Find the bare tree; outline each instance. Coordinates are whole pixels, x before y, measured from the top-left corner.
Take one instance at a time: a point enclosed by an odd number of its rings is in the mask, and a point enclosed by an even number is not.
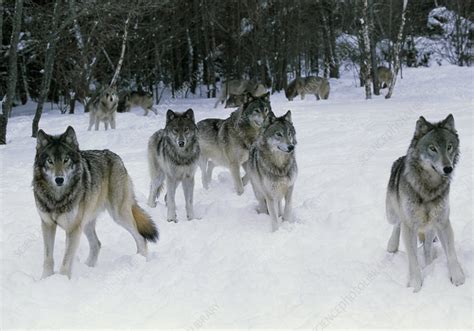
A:
[[[53,17],[51,25],[50,36],[47,43],[45,57],[42,82],[41,85],[40,95],[39,95],[37,107],[33,121],[32,126],[32,137],[36,139],[40,119],[42,115],[44,104],[46,100],[49,90],[53,71],[56,52],[56,47],[57,41],[59,37],[57,29],[58,29],[58,25],[61,2],[61,0],[56,0],[54,6],[53,13]]]
[[[391,83],[388,91],[385,97],[387,99],[391,98],[394,88],[400,67],[400,52],[402,44],[403,38],[403,34],[406,18],[406,11],[408,0],[403,0],[403,6],[400,26],[398,34],[396,43],[394,47],[393,53],[394,65],[394,70]]]
[[[371,86],[371,72],[370,49],[369,27],[368,8],[368,0],[362,0],[362,18],[360,19],[363,41],[362,63],[361,70],[364,70],[364,75],[363,73],[366,99],[372,99]]]
[[[126,46],[128,35],[128,28],[130,20],[130,13],[129,13],[125,22],[124,33],[122,40],[121,54],[114,74],[109,86],[114,86],[117,82],[123,63],[125,55]]]
[[[6,144],[6,137],[8,121],[11,112],[16,86],[18,73],[17,66],[17,59],[18,45],[23,13],[23,0],[16,0],[15,7],[15,13],[13,19],[13,24],[10,45],[9,51],[8,74],[8,78],[6,99],[2,106],[2,110],[0,113],[0,144]]]

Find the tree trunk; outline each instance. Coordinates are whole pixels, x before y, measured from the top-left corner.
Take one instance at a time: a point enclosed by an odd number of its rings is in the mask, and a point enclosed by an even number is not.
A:
[[[55,57],[56,53],[55,52],[58,36],[56,32],[58,26],[59,14],[60,10],[59,9],[61,0],[56,0],[54,7],[53,14],[53,19],[51,25],[51,31],[47,46],[45,55],[44,70],[38,102],[36,112],[33,120],[32,127],[32,137],[36,139],[40,119],[42,115],[44,104],[48,95],[49,90],[54,66]]]
[[[365,87],[366,99],[371,99],[372,96],[371,91],[371,77],[370,48],[369,30],[368,17],[368,0],[363,0],[362,14],[361,25],[363,40],[364,45],[362,58],[364,67],[364,83]]]
[[[124,59],[128,34],[128,27],[130,19],[130,13],[129,13],[125,22],[124,34],[122,40],[122,46],[120,58],[117,65],[114,75],[109,85],[111,87],[115,85],[118,79]]]
[[[23,0],[16,0],[15,7],[15,11],[12,24],[12,32],[9,52],[8,73],[8,77],[6,99],[2,106],[2,110],[0,113],[0,144],[6,144],[6,138],[8,119],[10,115],[15,93],[18,72],[17,71],[17,56],[19,37],[22,20],[23,4]],[[3,16],[3,9],[2,14]]]
[[[368,21],[370,40],[370,46],[371,68],[371,72],[373,80],[373,91],[375,95],[380,95],[380,85],[378,80],[377,69],[378,63],[377,65],[376,50],[376,43],[374,29],[374,0],[369,0],[369,23]]]
[[[403,7],[400,28],[398,34],[396,43],[394,47],[394,52],[393,56],[394,62],[394,70],[391,83],[389,89],[385,98],[387,99],[391,98],[394,88],[400,67],[400,51],[403,39],[403,32],[406,19],[406,11],[408,0],[403,0]]]

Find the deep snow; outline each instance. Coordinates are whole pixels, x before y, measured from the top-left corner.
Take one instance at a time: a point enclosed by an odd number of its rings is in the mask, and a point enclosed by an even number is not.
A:
[[[179,224],[167,223],[163,199],[155,210],[145,205],[149,182],[146,158],[146,147],[149,136],[164,125],[164,114],[168,107],[181,112],[192,106],[198,120],[208,117],[225,117],[231,112],[221,106],[214,111],[212,99],[169,100],[158,107],[160,115],[144,117],[139,109],[127,114],[119,114],[115,131],[87,132],[88,116],[81,112],[74,115],[61,115],[52,110],[44,114],[39,127],[50,133],[62,133],[69,124],[76,128],[81,149],[111,149],[122,157],[133,180],[139,202],[153,217],[162,233],[160,243],[149,246],[151,261],[136,255],[134,240],[105,213],[99,219],[97,230],[102,246],[97,268],[89,268],[84,263],[88,250],[86,238],[82,238],[71,281],[59,274],[40,281],[43,253],[39,218],[35,208],[31,185],[35,142],[30,136],[32,115],[11,117],[8,129],[8,145],[0,147],[1,221],[2,328],[141,328],[145,327],[214,328],[393,328],[473,328],[473,198],[473,68],[443,67],[404,69],[404,79],[398,80],[393,99],[385,100],[382,95],[366,102],[363,88],[356,88],[350,73],[339,80],[332,80],[330,100],[317,102],[313,96],[288,103],[282,94],[272,96],[272,108],[278,116],[291,108],[298,138],[297,153],[299,172],[294,195],[295,224],[285,224],[275,233],[270,233],[270,217],[255,213],[256,202],[249,185],[241,197],[235,195],[229,171],[216,168],[210,190],[203,190],[199,169],[196,176],[195,209],[199,220],[185,221],[182,188],[177,193]],[[462,154],[451,190],[451,217],[458,256],[466,276],[466,283],[458,288],[450,284],[445,256],[439,243],[435,244],[436,260],[423,270],[424,282],[421,292],[415,294],[406,286],[407,258],[403,245],[397,254],[388,254],[385,249],[391,230],[384,213],[385,190],[392,162],[406,152],[418,117],[422,115],[433,122],[444,118],[453,112],[461,141]],[[62,257],[65,239],[64,232],[58,228],[55,253],[56,271]]]

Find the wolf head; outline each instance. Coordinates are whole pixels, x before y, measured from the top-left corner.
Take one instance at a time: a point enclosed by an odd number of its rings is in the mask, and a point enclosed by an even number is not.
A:
[[[246,102],[247,102],[248,95],[246,94],[242,95],[230,95],[225,104],[225,108],[232,108],[239,107],[245,103]]]
[[[46,134],[43,130],[39,130],[37,137],[37,141],[35,163],[35,168],[40,172],[40,176],[50,183],[54,187],[64,187],[68,185],[81,160],[78,143],[74,129],[70,125],[63,134],[56,136]]]
[[[292,81],[285,89],[285,95],[288,100],[291,101],[298,95],[298,89],[303,83],[303,79],[299,77],[298,77]]]
[[[272,152],[281,153],[293,153],[297,143],[296,138],[296,133],[293,124],[292,125],[291,111],[287,111],[287,113],[281,117],[277,117],[271,112],[266,119],[263,126],[263,131],[261,135],[261,138],[265,144],[269,147]]]
[[[249,93],[247,96],[247,101],[244,103],[243,108],[242,117],[249,121],[250,125],[256,128],[261,128],[267,116],[271,112],[270,97],[270,93],[269,92],[259,97],[254,97]]]
[[[107,87],[101,94],[101,102],[106,105],[108,109],[112,109],[118,102],[119,98],[115,88],[111,87]]]
[[[422,115],[417,121],[414,135],[409,149],[418,157],[421,165],[426,171],[437,174],[443,177],[450,177],[459,158],[459,140],[455,126],[453,115],[449,114],[443,121],[436,123],[429,123]]]
[[[183,113],[174,112],[174,111],[170,109],[167,111],[165,131],[171,142],[179,148],[185,149],[188,145],[193,143],[195,141],[197,133],[197,127],[195,123],[194,113],[191,108]]]

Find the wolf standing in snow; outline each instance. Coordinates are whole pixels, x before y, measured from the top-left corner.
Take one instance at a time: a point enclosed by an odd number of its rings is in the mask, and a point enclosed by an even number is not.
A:
[[[384,88],[389,87],[392,81],[393,75],[392,71],[390,69],[383,66],[379,66],[377,69],[377,74],[379,83],[379,87],[380,89]]]
[[[98,131],[100,122],[104,122],[105,130],[107,130],[110,123],[111,128],[115,130],[116,124],[116,115],[118,103],[118,96],[115,89],[110,87],[104,90],[95,100],[91,100],[86,106],[89,110],[90,120],[88,130],[90,131],[95,124],[95,130]]]
[[[251,146],[255,141],[258,134],[266,117],[271,110],[269,93],[260,97],[256,98],[249,96],[249,101],[231,114],[229,118],[225,119],[206,119],[201,121],[197,124],[199,131],[199,142],[201,149],[201,155],[199,163],[202,173],[203,188],[207,189],[211,180],[213,168],[217,165],[223,166],[229,168],[232,175],[236,192],[240,196],[244,191],[244,184],[240,175],[240,166],[244,164],[248,159],[248,153]]]
[[[183,113],[176,113],[170,109],[167,113],[166,123],[165,128],[154,133],[149,140],[148,149],[149,170],[151,178],[150,191],[148,200],[148,204],[152,207],[156,207],[156,201],[163,186],[164,181],[166,180],[166,201],[168,212],[167,220],[170,222],[177,222],[175,199],[175,194],[178,184],[182,182],[185,200],[188,221],[194,218],[193,207],[194,176],[198,163],[200,151],[193,109],[189,109]]]
[[[149,111],[151,111],[157,115],[157,110],[153,106],[153,94],[151,93],[140,91],[133,91],[123,95],[119,103],[122,106],[119,112],[129,112],[131,108],[137,106],[141,107],[144,111],[144,116],[148,115]]]
[[[283,221],[287,221],[291,222],[292,204],[292,196],[297,174],[297,165],[295,156],[296,134],[291,117],[291,113],[289,110],[285,115],[277,118],[271,112],[264,122],[264,127],[256,142],[250,150],[247,169],[254,192],[258,202],[258,212],[270,214],[272,221],[272,231],[278,230],[280,216],[283,216]],[[283,198],[285,201],[284,211],[282,208],[282,204]]]
[[[304,99],[306,94],[314,94],[318,100],[323,99],[328,99],[330,91],[330,86],[328,81],[326,78],[320,77],[309,76],[304,78],[298,77],[289,84],[285,90],[285,94],[288,100],[291,101],[298,95],[300,95],[302,100]]]
[[[436,233],[446,253],[451,282],[457,286],[464,283],[465,277],[456,255],[452,228],[449,217],[449,190],[453,172],[459,157],[459,141],[454,122],[454,116],[450,115],[440,123],[431,123],[420,117],[416,124],[416,129],[406,156],[402,157],[395,161],[392,167],[386,198],[386,212],[389,223],[394,225],[387,249],[390,252],[397,252],[399,245],[400,231],[408,254],[409,274],[408,286],[413,287],[416,293],[422,288],[422,275],[417,255],[417,235],[423,238],[424,259],[426,266],[432,262],[432,244]]]
[[[86,264],[90,266],[95,266],[101,245],[95,230],[97,216],[105,207],[116,222],[130,232],[136,242],[138,253],[147,256],[147,248],[146,241],[156,241],[158,237],[158,232],[151,218],[136,202],[133,190],[132,182],[120,157],[108,150],[80,150],[74,129],[70,126],[61,136],[51,136],[40,130],[38,134],[34,166],[33,189],[37,209],[40,216],[44,242],[44,251],[43,278],[51,276],[54,272],[53,250],[57,224],[66,231],[66,247],[63,261],[60,269],[60,273],[71,277],[72,266],[82,231],[84,232],[89,242],[90,252]]]

